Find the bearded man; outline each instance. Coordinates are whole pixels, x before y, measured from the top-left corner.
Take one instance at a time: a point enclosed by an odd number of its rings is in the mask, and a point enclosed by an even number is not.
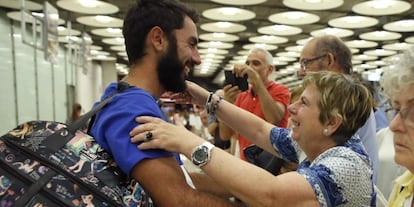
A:
[[[205,206],[234,206],[229,201],[194,189],[191,180],[183,168],[178,154],[162,150],[156,150],[142,151],[138,149],[136,143],[131,143],[129,132],[136,126],[135,117],[145,115],[167,119],[160,108],[157,100],[164,92],[182,92],[186,90],[186,84],[185,80],[190,70],[201,62],[197,48],[198,38],[196,23],[199,17],[195,11],[176,0],[140,0],[138,5],[130,9],[124,20],[123,31],[128,59],[131,66],[128,74],[120,83],[112,83],[106,88],[101,100],[120,89],[124,89],[113,98],[106,107],[99,111],[90,132],[104,149],[111,153],[122,171],[139,182],[147,193],[151,196],[154,206],[186,206],[190,207],[197,206],[201,203]]]

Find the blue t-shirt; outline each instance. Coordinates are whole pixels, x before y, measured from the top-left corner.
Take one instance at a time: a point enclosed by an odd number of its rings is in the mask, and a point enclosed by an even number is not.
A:
[[[297,171],[300,174],[310,183],[321,206],[326,207],[331,207],[340,205],[347,206],[375,206],[375,197],[374,184],[372,178],[372,168],[369,162],[368,156],[358,136],[354,136],[343,144],[329,149],[321,154],[311,162],[307,159],[303,160],[298,166]],[[290,130],[288,129],[274,127],[271,131],[270,136],[270,140],[274,149],[286,160],[292,162],[298,162],[298,157],[299,149],[297,144],[290,136]]]
[[[169,152],[162,150],[144,150],[142,151],[137,148],[137,143],[131,143],[129,133],[133,128],[140,124],[135,121],[136,116],[149,116],[158,117],[167,120],[157,103],[156,100],[151,94],[144,90],[136,87],[131,87],[114,96],[110,102],[102,109],[98,112],[94,123],[90,131],[90,132],[99,144],[114,157],[115,161],[122,171],[129,176],[134,166],[144,159],[151,159],[163,157],[174,156],[179,157],[178,154]],[[102,100],[117,90],[117,83],[111,83],[106,89],[100,100]]]

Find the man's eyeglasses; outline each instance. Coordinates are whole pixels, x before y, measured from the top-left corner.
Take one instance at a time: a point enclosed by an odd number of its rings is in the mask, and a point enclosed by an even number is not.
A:
[[[395,110],[395,114],[394,118],[399,114],[402,120],[405,125],[405,126],[410,127],[414,127],[414,107],[410,107],[400,110]]]
[[[301,68],[306,71],[306,68],[309,63],[313,62],[322,58],[326,56],[328,54],[324,54],[322,55],[308,59],[302,59],[302,61],[300,63]]]

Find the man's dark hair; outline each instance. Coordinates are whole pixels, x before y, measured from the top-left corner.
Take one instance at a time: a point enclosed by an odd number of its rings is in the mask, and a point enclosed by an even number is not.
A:
[[[194,23],[198,22],[199,17],[197,12],[192,8],[176,0],[137,0],[137,5],[131,8],[124,19],[123,30],[123,35],[125,39],[126,50],[130,64],[133,65],[146,54],[145,47],[145,40],[150,29],[158,25],[165,33],[170,41],[175,39],[173,32],[174,30],[183,28],[184,24],[184,19],[187,15]]]
[[[352,54],[350,50],[345,44],[342,40],[335,36],[329,35],[321,37],[320,37],[316,43],[316,47],[314,48],[318,48],[318,53],[322,53],[320,55],[328,53],[332,53],[335,59],[335,60],[341,68],[342,72],[346,74],[351,74],[352,72]]]

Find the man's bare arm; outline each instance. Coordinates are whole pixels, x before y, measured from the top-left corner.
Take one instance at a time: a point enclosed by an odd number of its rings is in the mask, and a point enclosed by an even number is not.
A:
[[[146,159],[142,161],[134,167],[131,173],[132,177],[139,181],[139,182],[150,195],[157,207],[192,207],[201,205],[205,206],[218,207],[230,207],[237,206],[227,200],[204,192],[198,191],[192,188],[187,184],[183,173],[175,158],[176,157],[163,157],[165,158],[150,159]]]

